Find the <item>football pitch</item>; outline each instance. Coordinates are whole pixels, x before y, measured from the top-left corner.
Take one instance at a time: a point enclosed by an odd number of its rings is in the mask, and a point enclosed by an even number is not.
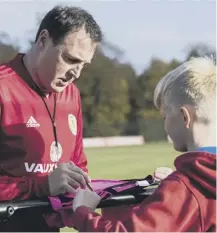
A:
[[[121,179],[142,178],[150,174],[153,174],[153,172],[157,167],[164,166],[174,168],[173,163],[175,157],[180,154],[174,150],[172,144],[165,142],[158,143],[151,143],[140,146],[114,147],[116,148],[94,148],[84,149],[88,159],[88,164],[89,174],[92,179]],[[60,232],[69,232],[75,231],[71,228],[63,228]]]

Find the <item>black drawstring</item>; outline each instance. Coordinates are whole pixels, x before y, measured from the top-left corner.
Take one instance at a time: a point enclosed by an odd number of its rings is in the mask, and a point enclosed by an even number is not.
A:
[[[47,104],[44,98],[43,99],[44,94],[34,81],[32,80],[31,76],[28,71],[25,65],[23,60],[24,54],[21,57],[21,59],[22,63],[30,78],[29,78],[32,84],[32,88],[36,90],[40,93],[39,95],[44,103],[44,104],[46,108],[52,123],[54,136],[55,141],[55,145],[57,149],[58,147],[58,143],[57,132],[55,118],[56,120],[56,108],[57,96],[55,92],[54,97],[54,106],[53,117],[51,114]]]

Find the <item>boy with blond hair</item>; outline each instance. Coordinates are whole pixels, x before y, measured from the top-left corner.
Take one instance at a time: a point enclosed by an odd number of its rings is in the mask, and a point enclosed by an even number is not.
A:
[[[216,231],[216,122],[216,64],[212,58],[204,57],[198,57],[186,62],[175,69],[162,78],[155,89],[154,98],[154,102],[164,118],[165,130],[172,140],[175,150],[179,151],[184,153],[175,159],[174,163],[176,170],[165,179],[161,183],[153,195],[146,199],[141,203],[140,207],[126,217],[113,220],[105,219],[94,211],[100,201],[100,197],[95,193],[85,189],[78,191],[73,203],[73,219],[74,227],[80,231],[118,232],[197,232]]]

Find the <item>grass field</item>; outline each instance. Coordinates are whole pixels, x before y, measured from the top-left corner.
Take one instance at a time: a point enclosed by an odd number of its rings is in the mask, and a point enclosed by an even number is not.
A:
[[[161,166],[173,166],[174,157],[178,154],[174,150],[171,144],[167,143],[152,143],[140,146],[111,148],[102,148],[86,149],[85,151],[88,158],[88,163],[89,173],[92,179],[99,178],[113,179],[138,178],[142,178],[148,174],[152,173],[155,168]]]
[[[88,160],[88,165],[89,173],[92,179],[102,178],[109,179],[119,179],[138,178],[142,178],[147,175],[152,174],[154,170],[158,167],[163,166],[167,166],[173,168],[173,162],[178,153],[174,151],[172,145],[166,142],[161,143],[153,143],[147,144],[140,146],[136,146],[109,148],[93,148],[85,150]],[[73,229],[65,228],[60,230],[63,232],[70,232],[74,231]]]

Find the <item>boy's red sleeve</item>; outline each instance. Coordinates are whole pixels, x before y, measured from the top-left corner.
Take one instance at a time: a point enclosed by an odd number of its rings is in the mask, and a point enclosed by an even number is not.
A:
[[[137,232],[174,232],[201,231],[201,226],[200,221],[198,204],[195,198],[182,181],[175,177],[171,178],[168,178],[164,180],[154,194],[145,200],[143,202],[140,207],[133,212],[128,216],[126,218],[114,221],[110,221],[105,219],[101,216],[86,207],[78,207],[73,216],[72,215],[74,226],[78,231],[87,232]]]

